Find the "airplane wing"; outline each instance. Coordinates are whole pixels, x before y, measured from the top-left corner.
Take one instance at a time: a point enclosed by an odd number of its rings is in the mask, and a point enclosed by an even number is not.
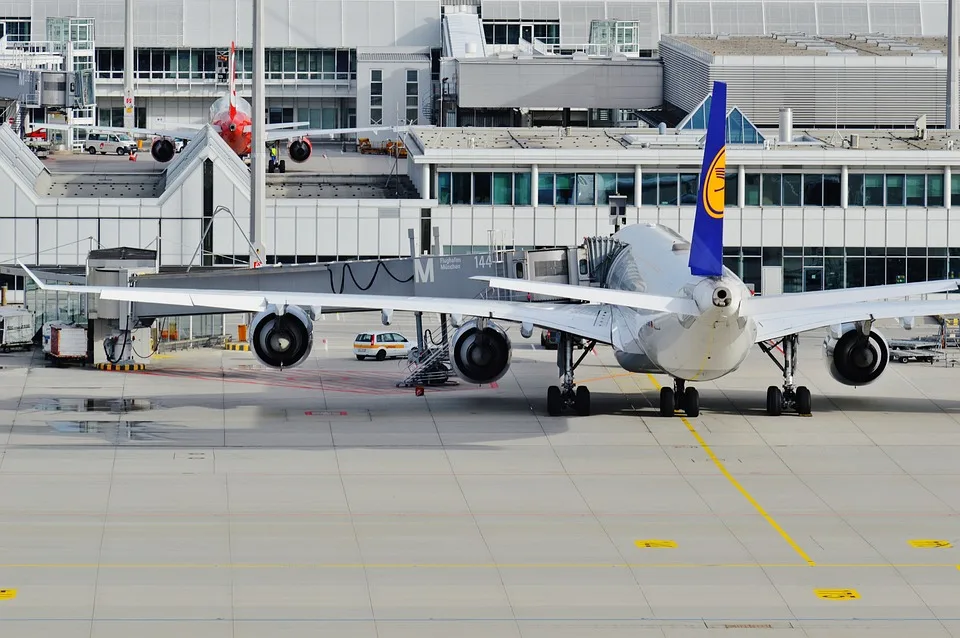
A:
[[[269,130],[267,131],[266,138],[267,142],[292,140],[304,137],[319,137],[351,134],[360,132],[371,133],[375,135],[382,133],[390,134],[395,133],[405,132],[411,128],[406,126],[382,127],[370,126],[372,127],[324,129]]]
[[[841,303],[831,306],[795,311],[788,310],[767,312],[753,315],[758,327],[756,341],[760,342],[806,331],[849,322],[909,317],[953,315],[960,314],[960,299],[948,299],[944,300],[856,302],[852,303]]]
[[[754,296],[743,300],[742,311],[746,314],[760,314],[766,312],[785,311],[794,311],[857,302],[877,301],[886,299],[940,293],[960,291],[960,281],[952,279],[936,281],[883,285],[810,292]]]
[[[308,122],[296,122],[292,123],[274,123],[266,124],[266,131],[287,129],[303,127],[309,126],[311,124]]]
[[[611,342],[610,309],[603,305],[529,303],[476,299],[459,299],[373,295],[286,292],[282,291],[246,291],[62,285],[48,285],[39,280],[28,268],[18,261],[21,268],[30,276],[40,289],[73,293],[93,293],[110,300],[148,302],[189,307],[210,307],[243,312],[259,312],[272,305],[280,306],[289,305],[317,308],[359,309],[431,312],[465,316],[484,317],[522,323],[566,332],[603,343]]]

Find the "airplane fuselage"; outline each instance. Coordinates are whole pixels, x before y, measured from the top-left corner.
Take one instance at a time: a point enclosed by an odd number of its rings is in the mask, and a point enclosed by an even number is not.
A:
[[[229,95],[225,95],[214,102],[209,108],[209,119],[210,123],[232,150],[242,157],[250,154],[252,139],[252,108],[246,100],[237,95],[235,112],[231,114]]]
[[[706,381],[718,378],[738,369],[755,343],[756,326],[752,319],[739,317],[740,301],[751,293],[739,278],[725,267],[722,277],[705,277],[692,275],[688,266],[689,241],[664,226],[638,224],[624,228],[615,237],[628,246],[614,260],[606,277],[609,288],[694,299],[701,314],[692,316],[644,311],[612,305],[611,339],[618,362],[625,370],[636,372],[664,373],[690,381]],[[717,305],[718,295],[724,299]]]

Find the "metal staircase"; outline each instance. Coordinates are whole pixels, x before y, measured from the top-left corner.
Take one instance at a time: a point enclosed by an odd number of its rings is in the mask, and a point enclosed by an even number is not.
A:
[[[449,340],[451,331],[449,328],[446,334],[437,339],[430,330],[424,330],[424,339],[425,347],[422,351],[416,347],[412,349],[408,357],[408,364],[405,378],[397,383],[397,387],[437,386],[444,385],[458,385],[457,381],[451,379],[454,375],[449,356]]]

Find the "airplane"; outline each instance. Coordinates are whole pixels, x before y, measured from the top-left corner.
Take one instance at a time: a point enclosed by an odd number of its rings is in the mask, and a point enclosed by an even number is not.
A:
[[[660,388],[659,413],[668,418],[680,412],[692,418],[700,414],[699,390],[685,384],[715,380],[736,371],[754,346],[759,346],[783,372],[783,385],[767,387],[766,413],[779,417],[785,410],[812,415],[811,390],[795,383],[800,332],[827,328],[822,351],[832,378],[848,386],[864,386],[878,379],[888,364],[889,344],[874,324],[879,319],[960,314],[960,299],[890,301],[894,298],[960,291],[959,280],[948,280],[755,296],[740,278],[722,264],[724,214],[726,83],[714,82],[692,238],[688,240],[667,226],[643,223],[625,226],[613,235],[621,249],[613,258],[603,288],[494,277],[476,277],[491,287],[554,297],[582,303],[537,303],[494,300],[247,290],[168,289],[114,286],[46,285],[20,264],[42,290],[98,294],[105,299],[215,308],[256,314],[250,323],[251,348],[262,363],[278,369],[299,364],[311,353],[313,322],[321,312],[339,309],[381,309],[383,324],[389,324],[393,311],[448,313],[457,330],[450,340],[450,363],[456,375],[471,384],[490,384],[502,378],[510,366],[512,347],[507,331],[496,321],[519,323],[521,336],[529,339],[535,326],[560,332],[558,361],[560,383],[547,389],[546,411],[553,417],[571,409],[583,417],[590,414],[590,390],[574,383],[574,370],[597,342],[610,345],[620,366],[629,372],[667,375],[674,381]],[[576,336],[590,342],[576,362],[572,354]],[[783,364],[773,350],[782,348]]]
[[[48,124],[37,124],[37,127],[64,130],[69,127],[156,137],[151,146],[150,153],[154,160],[163,163],[171,161],[176,153],[175,139],[192,140],[207,124],[211,125],[233,151],[243,158],[251,154],[252,134],[252,107],[248,101],[237,95],[236,82],[236,56],[235,43],[231,42],[229,58],[229,85],[228,92],[213,102],[209,108],[207,123],[201,125],[179,124],[172,128],[159,127],[151,128]],[[310,158],[313,148],[309,138],[347,134],[363,131],[374,133],[406,131],[409,127],[401,126],[386,127],[381,126],[329,129],[301,129],[310,122],[266,124],[266,144],[287,141],[287,155],[293,162],[302,163]],[[268,173],[276,168],[283,174],[286,170],[285,159],[275,163],[271,160],[268,167]]]

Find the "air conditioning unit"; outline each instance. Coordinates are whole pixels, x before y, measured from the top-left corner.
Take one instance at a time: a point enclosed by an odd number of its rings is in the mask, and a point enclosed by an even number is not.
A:
[[[859,134],[851,134],[849,140],[850,148],[855,149],[859,148]]]

